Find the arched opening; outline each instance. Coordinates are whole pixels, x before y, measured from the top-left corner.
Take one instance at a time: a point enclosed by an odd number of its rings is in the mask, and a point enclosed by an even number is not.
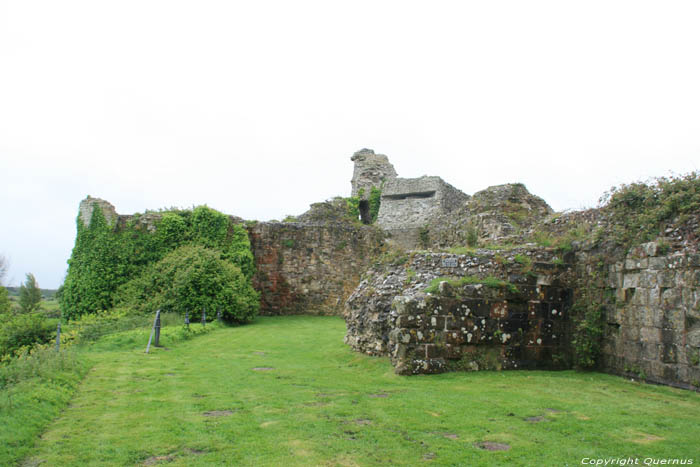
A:
[[[371,222],[370,208],[368,200],[360,200],[359,205],[360,219],[363,224],[370,224]]]

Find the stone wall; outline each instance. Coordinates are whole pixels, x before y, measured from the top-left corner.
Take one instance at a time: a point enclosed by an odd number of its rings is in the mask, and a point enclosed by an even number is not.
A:
[[[464,207],[469,197],[440,178],[433,176],[425,176],[418,178],[395,178],[387,181],[384,185],[382,193],[377,225],[389,233],[394,243],[406,248],[425,248],[427,244],[426,239],[421,237],[421,232],[441,216],[446,216]]]
[[[525,248],[508,251],[478,250],[474,255],[458,255],[431,253],[414,253],[407,256],[391,258],[385,264],[374,267],[347,301],[345,313],[348,331],[344,341],[354,349],[369,354],[390,356],[397,372],[402,374],[431,373],[455,370],[533,368],[555,368],[565,366],[570,342],[570,326],[569,311],[573,294],[570,286],[573,278],[571,265],[564,263],[554,252],[537,248]],[[454,278],[451,282],[443,281],[435,293],[425,294],[425,289],[437,277]],[[477,278],[484,283],[469,283]],[[460,284],[458,278],[467,278]]]
[[[685,248],[668,252],[668,242],[651,242],[635,247],[620,261],[607,265],[607,282],[604,293],[612,298],[606,314],[606,332],[603,344],[601,368],[610,372],[655,382],[686,387],[700,387],[700,254],[692,249]],[[577,255],[581,265],[600,257],[585,251]]]
[[[377,256],[382,248],[384,235],[379,230],[369,226],[338,222],[313,224],[303,223],[257,223],[248,227],[252,250],[257,268],[253,283],[261,295],[261,315],[295,314],[341,315],[345,301],[360,281],[360,274],[368,268],[373,257]]]

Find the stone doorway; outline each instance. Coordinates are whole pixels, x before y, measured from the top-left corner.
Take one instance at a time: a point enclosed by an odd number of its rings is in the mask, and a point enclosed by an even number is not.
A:
[[[370,209],[368,200],[360,200],[359,205],[360,219],[363,224],[370,224],[371,220]]]

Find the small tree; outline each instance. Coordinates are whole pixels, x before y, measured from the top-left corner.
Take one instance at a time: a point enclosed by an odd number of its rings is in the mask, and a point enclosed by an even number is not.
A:
[[[7,290],[2,284],[8,268],[8,264],[7,260],[4,256],[0,255],[0,314],[8,312],[11,310],[11,303],[9,299],[9,295]]]
[[[0,314],[6,313],[11,310],[11,302],[9,299],[9,295],[7,289],[0,284]]]
[[[25,313],[30,313],[38,310],[41,300],[41,291],[33,274],[29,273],[26,276],[26,282],[20,286],[19,295],[19,300],[20,310]]]

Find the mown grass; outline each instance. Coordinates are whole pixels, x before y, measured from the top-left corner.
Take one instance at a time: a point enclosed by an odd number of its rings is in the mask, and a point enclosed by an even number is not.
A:
[[[690,458],[700,462],[700,395],[686,391],[640,384],[608,375],[570,372],[484,372],[405,377],[395,375],[387,359],[353,353],[342,341],[344,322],[336,317],[259,318],[252,325],[219,329],[195,339],[175,341],[176,335],[163,337],[164,347],[144,355],[147,331],[131,331],[101,339],[89,352],[92,367],[69,406],[45,431],[26,461],[46,465],[358,465],[579,465],[583,457]],[[509,451],[485,451],[476,446],[484,440],[510,445]]]

